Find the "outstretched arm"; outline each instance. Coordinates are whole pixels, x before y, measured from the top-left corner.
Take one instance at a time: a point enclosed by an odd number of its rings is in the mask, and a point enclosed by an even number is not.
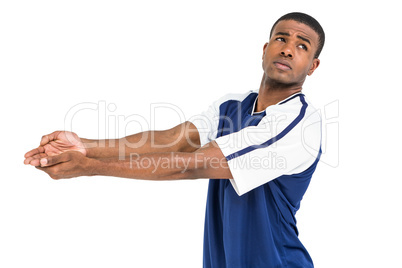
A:
[[[214,141],[193,152],[160,152],[144,154],[135,154],[125,160],[111,159],[106,160],[89,158],[77,152],[69,152],[41,159],[41,167],[36,167],[47,173],[54,179],[70,178],[74,177],[100,175],[149,180],[173,180],[186,179],[209,178],[218,178],[225,179],[232,178],[226,159]]]
[[[39,160],[45,157],[56,155],[70,151],[77,151],[91,158],[116,158],[123,159],[133,154],[139,154],[155,152],[192,152],[200,147],[199,135],[195,126],[189,122],[185,122],[173,128],[162,131],[147,131],[128,136],[120,139],[98,140],[81,139],[74,133],[66,131],[56,131],[48,135],[43,136],[40,143],[40,146],[26,153],[24,163],[36,166],[40,165]]]

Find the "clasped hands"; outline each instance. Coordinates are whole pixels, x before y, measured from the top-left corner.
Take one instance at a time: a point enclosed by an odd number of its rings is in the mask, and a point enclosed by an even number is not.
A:
[[[91,172],[90,165],[91,159],[87,157],[87,150],[78,135],[72,132],[62,131],[56,131],[42,137],[39,147],[36,148],[26,153],[25,156],[24,164],[35,166],[36,168],[45,172],[53,179],[58,179],[92,175]]]

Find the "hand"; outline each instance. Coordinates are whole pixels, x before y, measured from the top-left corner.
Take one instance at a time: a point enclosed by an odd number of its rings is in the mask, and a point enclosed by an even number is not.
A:
[[[71,178],[75,177],[92,175],[93,165],[92,165],[95,160],[88,158],[81,153],[76,151],[70,151],[52,156],[50,156],[40,159],[40,166],[37,166],[36,168],[45,172],[53,179]]]
[[[84,145],[78,135],[72,132],[64,131],[56,131],[48,135],[43,136],[40,143],[40,146],[26,153],[25,156],[24,164],[29,164],[35,166],[40,166],[40,159],[49,156],[54,156],[69,151],[77,151],[81,153],[85,156],[87,155],[87,151]]]

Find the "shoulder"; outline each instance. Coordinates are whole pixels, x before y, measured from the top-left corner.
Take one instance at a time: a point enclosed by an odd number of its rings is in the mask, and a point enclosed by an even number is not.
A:
[[[267,108],[267,114],[272,116],[267,118],[268,123],[273,121],[279,125],[282,124],[284,137],[283,142],[287,143],[293,141],[297,141],[293,144],[298,144],[301,150],[299,151],[308,152],[310,156],[314,156],[309,163],[315,162],[315,157],[317,156],[321,146],[322,131],[320,110],[317,110],[307,98],[304,94],[300,94],[291,98]]]
[[[316,109],[306,97],[304,94],[298,94],[292,96],[277,104],[267,107],[265,119],[261,120],[272,128],[283,130],[283,133],[290,134],[298,140],[311,145],[310,147],[317,149],[320,145],[321,141],[321,118],[320,111]]]
[[[313,105],[308,99],[306,96],[303,96],[303,105],[305,108],[305,110],[302,121],[303,123],[303,127],[305,127],[309,125],[316,125],[317,128],[320,128],[321,120],[320,110],[317,110]]]
[[[321,121],[320,113],[312,104],[303,93],[300,93],[293,95],[275,105],[272,105],[266,108],[266,115],[274,115],[283,114],[292,115],[298,117],[299,121],[303,121],[307,120],[312,122]]]

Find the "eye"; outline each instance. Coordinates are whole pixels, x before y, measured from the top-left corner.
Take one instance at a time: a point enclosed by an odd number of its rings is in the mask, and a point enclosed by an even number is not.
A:
[[[307,51],[307,46],[303,44],[300,44],[298,47],[302,49]]]
[[[284,38],[280,37],[279,37],[274,40],[278,41],[283,42],[286,40]]]

